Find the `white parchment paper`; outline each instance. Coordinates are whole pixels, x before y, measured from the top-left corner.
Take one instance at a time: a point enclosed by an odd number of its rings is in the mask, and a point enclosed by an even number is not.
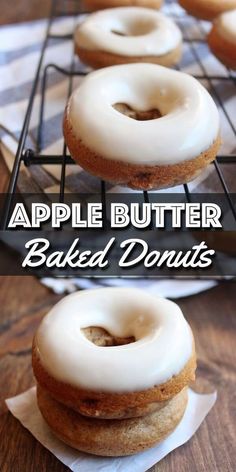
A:
[[[172,434],[160,444],[147,451],[129,457],[112,458],[98,457],[83,453],[71,448],[63,443],[54,436],[43,419],[37,405],[36,396],[36,388],[34,387],[15,397],[6,400],[6,404],[13,415],[32,433],[34,437],[63,463],[67,466],[74,472],[134,472],[143,472],[147,470],[162,459],[173,450],[187,442],[195,433],[215,403],[217,396],[216,392],[211,394],[198,394],[189,389],[189,399],[187,409],[181,422]]]

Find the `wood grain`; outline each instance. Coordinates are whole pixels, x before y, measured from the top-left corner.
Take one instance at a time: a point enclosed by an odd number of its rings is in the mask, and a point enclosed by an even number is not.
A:
[[[9,174],[5,163],[2,155],[0,151],[0,193],[3,193],[7,191],[8,184],[9,180]]]
[[[234,472],[236,460],[236,395],[235,391],[236,375],[236,360],[235,339],[236,327],[235,304],[236,299],[235,294],[236,285],[232,283],[223,283],[217,287],[207,292],[181,300],[179,303],[194,332],[197,346],[198,362],[197,381],[194,388],[202,392],[218,391],[217,403],[194,437],[187,444],[171,453],[156,466],[152,468],[152,472]],[[4,399],[21,392],[33,385],[34,381],[31,366],[30,348],[33,335],[42,317],[60,297],[52,293],[32,277],[1,277],[0,282],[0,455],[0,472],[40,472],[45,471],[64,472],[69,469],[64,466],[35,440],[6,409]]]
[[[0,0],[1,11],[0,20],[0,25],[4,24],[15,23],[37,19],[44,18],[48,15],[50,7],[51,1],[49,0],[18,0],[14,2],[14,7],[12,1],[6,0]]]

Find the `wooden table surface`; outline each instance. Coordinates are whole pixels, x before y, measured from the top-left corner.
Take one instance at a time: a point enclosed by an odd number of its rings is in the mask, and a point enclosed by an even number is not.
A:
[[[184,446],[174,451],[153,468],[151,472],[234,472],[236,461],[236,372],[235,368],[236,362],[235,335],[236,331],[235,294],[235,283],[223,283],[209,291],[178,301],[194,332],[197,348],[198,360],[197,381],[195,387],[198,391],[209,392],[218,389],[218,399],[216,404],[193,438]],[[4,403],[4,399],[22,392],[34,384],[31,366],[31,347],[32,337],[42,317],[60,297],[54,294],[32,277],[1,277],[0,282],[0,442],[0,472],[64,472],[68,469],[34,439],[32,435],[8,412]]]
[[[173,452],[156,466],[152,468],[152,472],[234,472],[236,468],[236,351],[236,315],[235,311],[236,301],[236,285],[232,283],[221,283],[219,286],[207,292],[181,300],[179,303],[195,334],[198,357],[197,381],[195,387],[199,391],[208,392],[217,389],[218,393],[217,403],[193,438],[187,444]],[[32,337],[41,319],[60,298],[44,287],[34,277],[0,277],[0,449],[0,472],[64,472],[68,469],[36,441],[33,437],[6,409],[4,399],[22,392],[34,384],[31,366],[31,347]],[[49,0],[19,0],[13,4],[7,0],[1,0],[1,24],[35,18],[46,14],[49,4]],[[5,166],[0,159],[0,191],[6,189],[8,178]]]

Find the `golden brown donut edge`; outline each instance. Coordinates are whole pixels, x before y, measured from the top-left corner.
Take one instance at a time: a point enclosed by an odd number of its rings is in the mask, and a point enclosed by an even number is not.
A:
[[[88,418],[63,405],[51,397],[45,390],[38,386],[37,391],[37,399],[39,408],[46,422],[57,437],[64,442],[72,447],[84,452],[104,456],[123,456],[133,454],[149,448],[155,445],[164,439],[174,430],[181,420],[186,409],[188,398],[187,388],[184,389],[168,402],[168,404],[159,411],[150,414],[140,418],[135,418],[116,420],[109,420]]]
[[[115,54],[109,52],[97,50],[91,50],[83,48],[75,44],[75,52],[83,63],[86,64],[95,69],[97,69],[109,66],[122,64],[135,63],[152,63],[168,67],[172,66],[176,64],[180,61],[182,54],[182,46],[180,43],[176,48],[165,54],[157,56],[126,56]]]
[[[189,182],[198,176],[203,169],[214,160],[221,144],[220,135],[208,149],[192,159],[183,161],[177,164],[157,166],[143,165],[138,165],[127,163],[117,160],[105,158],[86,146],[74,133],[72,127],[69,117],[69,102],[65,111],[63,125],[64,137],[71,155],[74,160],[83,168],[90,173],[104,180],[112,182],[116,184],[127,186],[139,190],[145,190],[166,188]],[[77,131],[79,137],[79,128]]]

